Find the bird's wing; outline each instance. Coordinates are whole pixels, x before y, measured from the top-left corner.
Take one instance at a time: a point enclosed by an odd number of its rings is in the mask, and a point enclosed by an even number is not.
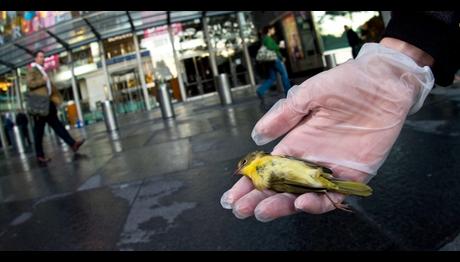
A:
[[[300,161],[313,168],[322,168],[323,171],[328,174],[333,174],[333,171],[330,169],[308,161],[304,159],[299,158],[291,156],[286,156],[284,155],[280,157],[288,158],[288,159]]]
[[[286,184],[273,184],[271,187],[272,190],[279,192],[286,192],[296,194],[301,194],[313,192],[318,193],[322,193],[326,192],[326,189],[316,188],[310,188],[296,185]]]
[[[268,184],[270,187],[272,189],[279,192],[302,193],[311,192],[324,192],[327,190],[324,188],[320,188],[310,187],[304,183],[300,181],[294,180],[293,177],[285,173],[278,173],[275,175],[271,175],[269,179]]]

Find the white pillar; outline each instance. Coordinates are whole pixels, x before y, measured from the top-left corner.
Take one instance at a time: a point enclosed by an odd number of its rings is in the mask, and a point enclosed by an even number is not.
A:
[[[151,105],[149,97],[145,80],[145,76],[144,71],[142,65],[142,63],[140,51],[138,38],[136,33],[134,31],[133,33],[133,37],[135,48],[137,60],[138,68],[139,71],[141,84],[144,98],[147,110],[151,110]]]
[[[187,97],[183,79],[182,76],[182,68],[180,64],[180,62],[177,55],[174,43],[174,37],[173,30],[170,24],[168,27],[169,36],[172,47],[174,58],[175,63],[177,71],[178,80],[179,84],[179,89],[180,87],[182,101],[186,101]]]
[[[9,147],[4,128],[4,125],[1,116],[0,117],[0,140],[2,144],[2,148],[5,152],[6,154],[8,151],[8,147]]]
[[[213,44],[212,46],[211,40],[209,35],[209,31],[207,19],[208,18],[204,17],[202,18],[204,37],[205,35],[205,41],[207,45],[208,49],[211,67],[211,71],[212,71],[214,77],[216,77],[218,75],[218,71],[216,59]]]
[[[68,54],[71,71],[71,75],[72,89],[73,94],[77,110],[77,115],[81,125],[85,124],[84,123],[83,117],[81,109],[80,101],[78,93],[78,89],[75,76],[74,68],[74,64],[71,50],[68,50]]]
[[[13,70],[15,74],[15,81],[14,86],[15,84],[15,90],[17,106],[18,109],[22,110],[25,108],[23,108],[21,92],[20,87],[20,82],[19,75],[17,70]]]
[[[246,25],[245,17],[243,12],[238,12],[238,21],[240,32],[240,36],[242,40],[243,51],[248,72],[250,82],[251,86],[255,87],[256,84],[255,81],[254,73],[252,65],[251,57],[250,57],[247,45],[244,39],[244,29]]]
[[[113,100],[113,96],[112,91],[110,84],[110,79],[106,63],[105,54],[102,41],[99,41],[99,49],[102,67],[103,69],[106,82],[107,92],[109,93],[105,94],[109,96],[105,98],[107,99],[110,100]]]
[[[13,92],[14,94],[13,88],[9,87],[7,91],[8,111],[10,112],[14,111],[13,110],[12,104],[14,103],[13,100]]]

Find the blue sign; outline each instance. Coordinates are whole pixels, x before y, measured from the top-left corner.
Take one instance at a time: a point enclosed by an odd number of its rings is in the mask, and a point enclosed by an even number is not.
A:
[[[136,59],[136,54],[131,54],[127,55],[124,55],[115,57],[111,59],[106,60],[106,65],[109,65],[123,62]],[[149,50],[144,50],[142,51],[141,52],[141,58],[144,57],[150,57],[150,53]],[[102,67],[102,63],[100,62],[101,61],[97,62],[97,67],[100,68]]]

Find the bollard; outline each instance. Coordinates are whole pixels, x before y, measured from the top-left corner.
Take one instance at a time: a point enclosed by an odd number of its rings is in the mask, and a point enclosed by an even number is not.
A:
[[[330,69],[336,66],[336,61],[335,54],[331,53],[332,54],[328,54],[324,56],[325,58],[326,66],[329,70]]]
[[[217,91],[219,95],[221,102],[222,105],[227,105],[232,104],[232,96],[230,88],[230,84],[228,74],[224,73],[217,75],[216,77],[216,81]]]
[[[22,154],[25,152],[24,147],[24,141],[20,130],[18,126],[15,124],[13,127],[13,132],[15,149],[19,152],[18,153]]]
[[[166,84],[162,82],[159,86],[157,94],[163,118],[166,119],[175,117],[174,109],[172,104],[170,91]]]
[[[108,131],[113,131],[118,129],[118,125],[114,109],[113,101],[109,100],[108,100],[100,102],[100,103],[103,114],[104,119],[107,130]]]

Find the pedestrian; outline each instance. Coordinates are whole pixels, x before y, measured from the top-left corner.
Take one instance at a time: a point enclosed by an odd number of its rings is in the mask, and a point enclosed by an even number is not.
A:
[[[359,37],[357,33],[352,30],[351,28],[346,25],[344,27],[346,36],[348,41],[349,46],[352,48],[352,54],[353,58],[356,58],[357,54],[358,54],[360,49],[362,45],[362,41]]]
[[[304,159],[321,165],[332,170],[336,178],[368,183],[384,162],[400,133],[407,116],[416,112],[421,108],[426,97],[435,84],[446,86],[452,83],[455,73],[460,67],[460,26],[460,11],[441,12],[393,12],[383,38],[379,43],[365,43],[356,58],[315,76],[290,90],[287,98],[277,102],[255,125],[252,136],[257,145],[262,145],[284,136],[271,153],[275,155],[286,155]],[[324,194],[310,193],[298,195],[256,190],[248,178],[242,177],[232,188],[223,194],[221,201],[223,208],[232,209],[236,217],[242,219],[252,216],[264,222],[299,212],[320,214],[328,212],[336,208]],[[335,193],[328,195],[338,204],[347,196]]]
[[[44,68],[45,53],[41,50],[34,53],[35,61],[27,71],[27,86],[30,92],[36,95],[45,96],[49,97],[49,113],[45,116],[39,115],[37,114],[33,116],[35,125],[34,126],[34,134],[35,146],[37,161],[41,164],[45,164],[51,160],[51,159],[45,156],[42,143],[45,124],[47,123],[52,127],[56,134],[60,137],[71,147],[74,152],[76,153],[85,140],[75,141],[71,136],[57,117],[57,108],[62,102],[62,98],[54,84],[50,80]]]
[[[11,113],[6,113],[5,116],[4,128],[8,144],[11,145],[13,145],[14,138],[14,134],[13,130],[14,126],[14,123],[12,119]]]
[[[18,112],[16,116],[16,124],[20,130],[21,134],[23,137],[25,142],[27,142],[27,146],[31,146],[32,144],[29,136],[28,127],[29,121],[28,123],[28,118],[26,114],[22,112]]]
[[[263,28],[263,32],[262,46],[269,52],[274,52],[273,59],[260,61],[261,67],[266,67],[261,71],[266,71],[266,79],[256,91],[258,97],[263,101],[264,95],[268,90],[276,81],[276,73],[280,74],[283,85],[285,96],[290,88],[291,87],[286,68],[284,64],[284,59],[280,51],[280,48],[276,42],[273,38],[276,32],[274,26],[267,26]]]

